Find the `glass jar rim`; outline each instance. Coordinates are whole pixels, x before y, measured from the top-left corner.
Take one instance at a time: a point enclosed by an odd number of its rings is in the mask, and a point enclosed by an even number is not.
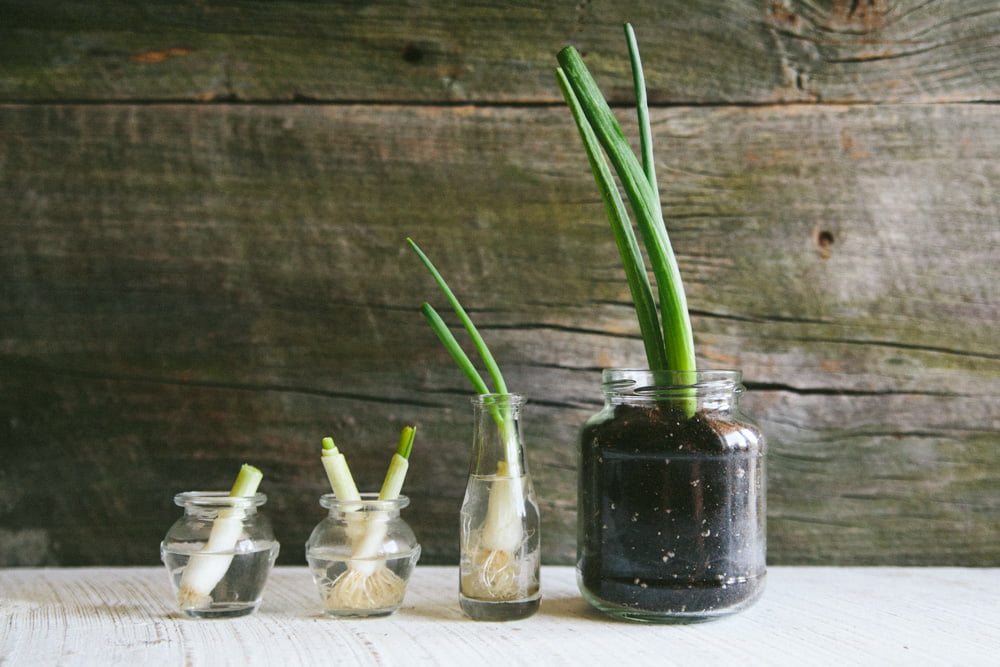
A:
[[[328,493],[321,496],[319,502],[322,507],[337,511],[355,511],[359,510],[375,512],[384,511],[399,511],[410,504],[410,499],[404,495],[400,495],[392,499],[379,499],[379,492],[364,492],[359,494],[361,500],[340,499],[333,493]]]
[[[175,504],[182,507],[191,506],[211,508],[226,507],[258,507],[264,504],[267,499],[266,494],[258,492],[251,496],[230,496],[228,491],[188,491],[179,493],[174,496]]]
[[[516,393],[488,393],[486,394],[477,394],[470,399],[474,405],[494,406],[505,404],[512,407],[522,405],[528,400],[524,395]]]
[[[713,369],[680,371],[676,370],[657,370],[646,368],[607,368],[602,371],[602,387],[607,394],[654,397],[661,394],[679,391],[729,392],[742,393],[745,388],[742,383],[742,371],[733,369]]]

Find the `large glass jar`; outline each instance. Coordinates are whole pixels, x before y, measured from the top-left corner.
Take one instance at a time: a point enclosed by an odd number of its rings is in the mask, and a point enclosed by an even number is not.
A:
[[[602,612],[621,618],[648,622],[680,622],[706,620],[740,610],[757,600],[764,588],[766,547],[766,498],[765,443],[759,428],[739,410],[738,399],[744,389],[739,371],[670,372],[639,369],[608,369],[603,372],[604,408],[586,422],[581,434],[579,457],[577,582],[584,597]]]
[[[411,528],[400,516],[400,511],[410,503],[406,496],[380,501],[377,493],[363,493],[360,500],[340,500],[333,494],[322,495],[320,504],[329,510],[329,515],[315,527],[306,544],[306,558],[318,589],[325,613],[332,617],[373,617],[390,615],[397,610],[403,600],[408,580],[419,558],[420,547]]]
[[[499,621],[520,619],[531,615],[538,609],[540,601],[540,547],[539,514],[523,451],[520,424],[520,409],[524,401],[522,396],[514,394],[486,394],[473,398],[474,415],[473,452],[468,482],[460,516],[460,605],[465,614],[475,620]]]
[[[161,559],[167,568],[180,612],[191,618],[225,618],[251,614],[259,606],[266,581],[279,551],[269,520],[257,509],[267,501],[264,493],[245,497],[234,497],[223,491],[213,492],[192,491],[177,494],[173,501],[184,509],[184,515],[172,525],[161,544]]]

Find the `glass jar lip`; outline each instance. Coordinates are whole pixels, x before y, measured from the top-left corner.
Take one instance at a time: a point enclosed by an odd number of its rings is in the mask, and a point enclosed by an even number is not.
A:
[[[380,500],[378,492],[362,492],[359,500],[342,500],[337,498],[336,494],[332,493],[323,494],[320,498],[319,503],[323,508],[339,511],[355,511],[359,510],[368,511],[399,511],[410,504],[410,499],[404,495],[400,495],[393,499]]]
[[[175,504],[182,507],[191,506],[211,508],[228,507],[258,507],[264,504],[267,499],[266,494],[258,492],[251,496],[230,496],[228,491],[188,491],[179,493],[174,496]]]
[[[489,393],[485,394],[477,394],[469,400],[475,405],[493,406],[498,405],[521,406],[528,400],[524,395],[516,393]]]
[[[646,368],[607,368],[602,371],[602,387],[606,393],[613,394],[644,396],[679,390],[691,390],[713,392],[717,391],[741,393],[744,389],[742,382],[742,371],[733,369],[712,369],[683,371],[671,370],[657,370]]]

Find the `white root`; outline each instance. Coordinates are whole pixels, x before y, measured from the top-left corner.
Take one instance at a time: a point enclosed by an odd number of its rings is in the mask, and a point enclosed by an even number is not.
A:
[[[395,608],[399,605],[405,592],[405,582],[388,568],[383,566],[371,574],[363,573],[358,569],[350,568],[341,574],[334,582],[325,599],[325,607],[331,611],[352,610],[371,610]]]
[[[406,582],[388,567],[385,558],[380,556],[380,550],[388,528],[388,517],[380,513],[357,512],[349,515],[349,533],[360,534],[360,538],[353,540],[352,553],[347,569],[335,579],[325,598],[326,608],[333,610],[351,609],[360,610],[382,609],[398,606],[405,593]],[[350,524],[360,524],[353,532]]]

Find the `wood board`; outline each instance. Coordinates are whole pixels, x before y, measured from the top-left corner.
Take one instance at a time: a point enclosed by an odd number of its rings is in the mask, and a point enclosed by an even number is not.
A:
[[[616,99],[626,101],[624,45],[617,22],[593,6],[575,19],[539,17],[526,2],[500,14],[463,5],[448,16],[417,2],[420,19],[351,4],[190,3],[173,13],[157,4],[109,5],[97,19],[79,8],[38,4],[9,13],[0,82],[0,228],[0,443],[0,564],[130,564],[155,562],[157,543],[179,511],[170,502],[175,491],[226,486],[244,458],[262,466],[285,563],[302,563],[301,544],[323,513],[316,502],[325,482],[316,460],[320,437],[331,434],[350,452],[361,484],[376,486],[400,427],[420,425],[407,511],[431,563],[453,563],[472,425],[467,386],[416,310],[422,300],[442,301],[403,240],[413,235],[438,263],[483,329],[514,386],[530,397],[524,429],[542,508],[546,562],[573,562],[577,427],[600,406],[599,368],[644,363],[611,235],[568,113],[558,101],[550,67],[564,39],[577,40]],[[635,9],[654,101],[653,120],[664,209],[688,288],[701,366],[742,367],[750,390],[744,402],[770,440],[770,558],[777,563],[995,564],[1000,554],[1000,438],[997,270],[1000,242],[994,70],[968,55],[992,44],[1000,19],[986,7],[958,11],[954,3],[845,4],[731,3]],[[369,57],[336,61],[356,79],[397,81],[380,97],[356,81],[341,90],[321,73],[332,57],[309,44],[344,28],[418,35],[479,11],[464,38],[486,44],[497,30],[546,52],[527,59],[517,87],[488,73],[460,99],[415,81],[399,63],[379,60],[375,37],[344,39]],[[677,41],[650,39],[651,25],[684,30],[688,50],[725,31],[747,62],[762,63],[778,18],[790,24],[776,34],[810,43],[830,40],[809,79],[820,94],[778,95],[779,79],[759,80],[687,53],[680,68]],[[187,76],[175,69],[206,53],[235,61],[285,31],[265,60],[284,71],[242,68],[240,91],[212,97],[199,79],[213,68],[199,60]],[[931,67],[915,49],[889,57],[833,56],[831,51],[902,39],[907,30],[939,42],[933,54],[962,53]],[[162,58],[128,58],[197,36],[215,44]],[[690,68],[732,80],[708,97],[684,78]],[[133,74],[112,78],[95,64],[116,58]],[[869,10],[886,19],[865,28]],[[628,107],[621,121],[636,136]],[[906,85],[884,84],[890,70]]]

